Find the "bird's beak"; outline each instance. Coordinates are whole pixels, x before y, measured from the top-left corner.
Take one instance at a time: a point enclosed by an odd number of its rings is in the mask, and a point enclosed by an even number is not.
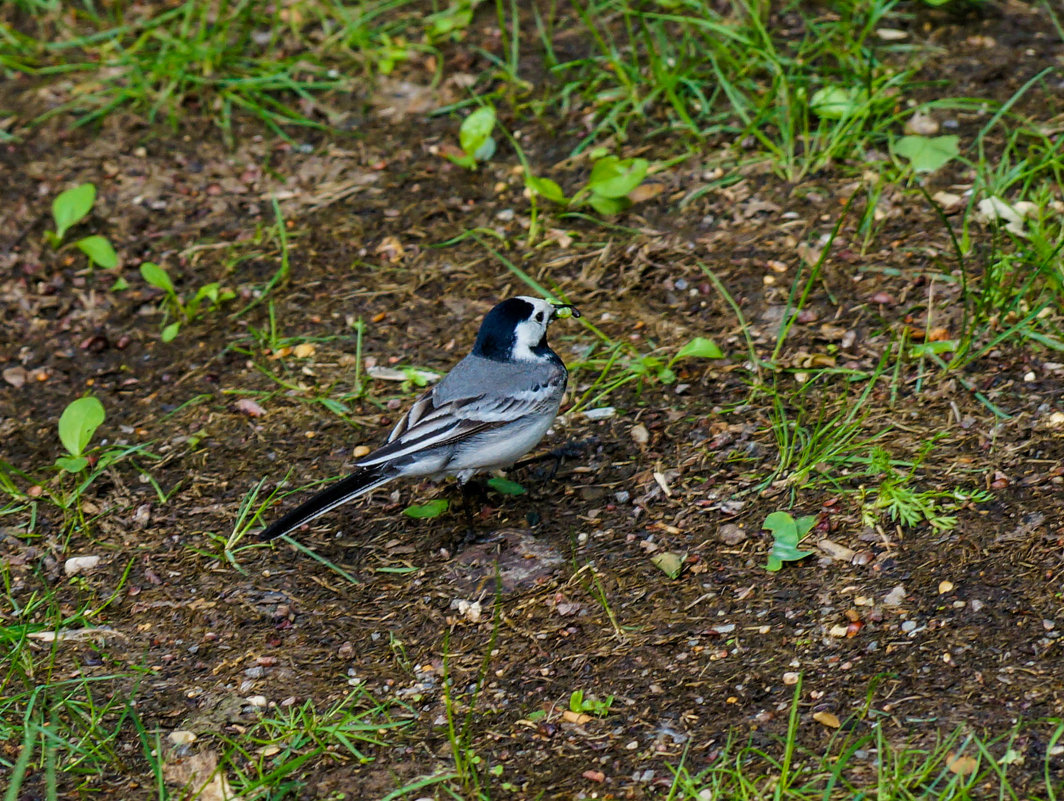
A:
[[[579,310],[571,304],[563,304],[553,303],[554,311],[553,318],[565,318],[572,317],[579,318],[582,316]]]

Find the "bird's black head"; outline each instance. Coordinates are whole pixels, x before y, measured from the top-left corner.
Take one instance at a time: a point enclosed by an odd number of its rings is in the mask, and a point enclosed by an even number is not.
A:
[[[472,351],[474,355],[498,361],[519,360],[530,360],[534,361],[557,360],[556,356],[546,343],[546,329],[557,313],[554,306],[545,300],[523,296],[508,299],[496,305],[485,317],[481,325]]]

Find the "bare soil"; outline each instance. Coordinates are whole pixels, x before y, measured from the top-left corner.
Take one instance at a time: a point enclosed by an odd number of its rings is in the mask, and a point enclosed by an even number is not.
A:
[[[0,365],[25,368],[25,383],[0,382],[2,459],[28,471],[59,455],[55,424],[65,404],[91,390],[109,414],[100,434],[110,442],[147,443],[160,458],[136,460],[170,496],[166,503],[128,462],[106,473],[85,494],[91,525],[65,540],[59,510],[41,502],[35,521],[3,517],[0,547],[17,600],[53,589],[71,612],[114,598],[94,621],[117,632],[104,642],[64,644],[57,663],[61,675],[118,675],[149,727],[198,732],[197,748],[248,728],[262,712],[244,699],[327,708],[359,681],[411,726],[385,735],[366,765],[326,754],[303,767],[298,798],[371,798],[451,765],[442,688],[446,661],[458,712],[465,714],[482,664],[488,665],[468,744],[525,797],[662,798],[682,757],[693,771],[711,762],[731,735],[767,744],[785,731],[793,690],[789,674],[802,673],[800,744],[820,751],[837,732],[812,717],[830,711],[852,732],[880,725],[891,742],[930,744],[959,726],[987,735],[1063,713],[1064,441],[1049,416],[1063,409],[1064,367],[1052,353],[1003,345],[957,376],[904,363],[898,380],[877,382],[861,427],[904,460],[938,437],[917,478],[919,488],[989,488],[994,499],[962,510],[955,530],[862,525],[854,478],[763,486],[779,461],[768,400],[749,393],[746,342],[736,318],[698,265],[709,267],[738,301],[760,357],[769,357],[805,244],[831,231],[857,185],[844,165],[790,185],[758,165],[684,203],[711,179],[728,141],[653,177],[662,191],[610,225],[546,214],[545,236],[529,247],[523,185],[507,152],[476,173],[459,169],[433,152],[454,136],[454,120],[425,116],[453,90],[446,85],[423,102],[397,79],[372,96],[348,99],[361,122],[349,136],[309,136],[306,150],[247,132],[233,152],[202,134],[165,131],[116,114],[96,130],[69,131],[57,120],[24,142],[0,147]],[[241,572],[220,558],[208,532],[229,536],[243,498],[261,478],[297,487],[343,474],[357,445],[376,446],[412,396],[398,385],[375,380],[342,417],[314,400],[354,392],[359,377],[352,320],[364,320],[363,357],[444,371],[468,349],[481,315],[498,299],[528,289],[477,241],[438,246],[475,227],[501,234],[489,242],[537,280],[560,289],[609,337],[671,353],[695,335],[714,338],[729,358],[677,363],[678,383],[633,382],[607,399],[618,414],[605,420],[563,415],[544,448],[594,438],[551,479],[534,470],[518,477],[532,492],[520,497],[488,496],[479,522],[483,541],[465,546],[459,513],[421,522],[399,514],[405,505],[454,491],[427,484],[390,487],[301,531],[298,539],[355,577],[358,585],[286,545],[238,551]],[[898,192],[868,250],[848,218],[781,356],[782,366],[874,370],[895,331],[959,327],[958,284],[935,279],[955,269],[946,229],[931,209]],[[915,19],[911,34],[943,45],[926,72],[956,94],[1006,99],[1041,67],[1064,61],[1064,46],[1037,14],[1009,10]],[[44,246],[50,199],[65,186],[94,181],[100,200],[82,231],[106,234],[122,254],[128,290],[111,291],[115,273],[87,270],[80,254]],[[166,265],[186,292],[215,279],[239,292],[237,301],[190,324],[169,345],[159,341],[160,297],[135,271],[145,258]],[[769,512],[788,508],[818,517],[814,538],[849,548],[851,558],[818,553],[773,575],[763,568],[771,538],[759,528]],[[269,325],[266,302],[238,314],[280,265],[270,196],[281,191],[292,276],[270,294],[280,335],[315,339],[312,355],[265,353],[250,334]],[[68,777],[71,797],[134,798],[153,790],[132,733],[127,770],[84,785]],[[1048,724],[1026,728],[1009,774],[1028,797],[1044,797]],[[843,379],[799,393],[793,371],[779,376],[787,400],[814,420],[858,399]],[[553,164],[566,154],[577,120],[518,123],[532,163]],[[616,699],[607,717],[574,722],[560,716],[573,690]],[[573,365],[594,339],[573,321],[553,327],[553,347]],[[1025,99],[1048,121],[1064,113],[1059,74]],[[0,107],[42,103],[37,84],[14,80],[0,87]],[[100,554],[102,565],[74,581],[61,573],[64,558]],[[672,581],[650,561],[660,551],[682,555],[686,570]],[[983,124],[975,110],[942,114],[963,134]],[[929,192],[965,183],[962,166],[930,178]],[[667,156],[671,145],[654,140],[623,152]],[[1050,759],[1051,781],[1064,784],[1064,755]],[[573,374],[577,394],[596,377],[586,368]],[[266,413],[254,416],[237,401],[252,396]],[[1011,417],[997,419],[975,390]],[[550,176],[566,182],[587,165]]]

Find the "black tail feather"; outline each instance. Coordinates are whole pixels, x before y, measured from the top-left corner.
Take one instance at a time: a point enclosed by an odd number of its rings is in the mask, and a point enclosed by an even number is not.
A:
[[[395,473],[379,468],[358,468],[355,472],[317,494],[266,527],[258,535],[261,540],[271,540],[284,535],[315,519],[333,509],[368,492],[395,477]]]

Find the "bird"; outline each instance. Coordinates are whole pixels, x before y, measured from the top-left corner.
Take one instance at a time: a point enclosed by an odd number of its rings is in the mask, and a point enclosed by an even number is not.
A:
[[[455,477],[466,494],[466,483],[476,474],[509,467],[539,443],[555,419],[567,385],[568,371],[560,358],[546,343],[547,327],[558,317],[581,317],[575,306],[527,296],[515,296],[498,303],[484,316],[470,353],[455,365],[439,382],[419,397],[392,430],[384,445],[357,461],[352,473],[304,502],[264,528],[258,535],[261,540],[274,540],[396,478],[436,478]]]

